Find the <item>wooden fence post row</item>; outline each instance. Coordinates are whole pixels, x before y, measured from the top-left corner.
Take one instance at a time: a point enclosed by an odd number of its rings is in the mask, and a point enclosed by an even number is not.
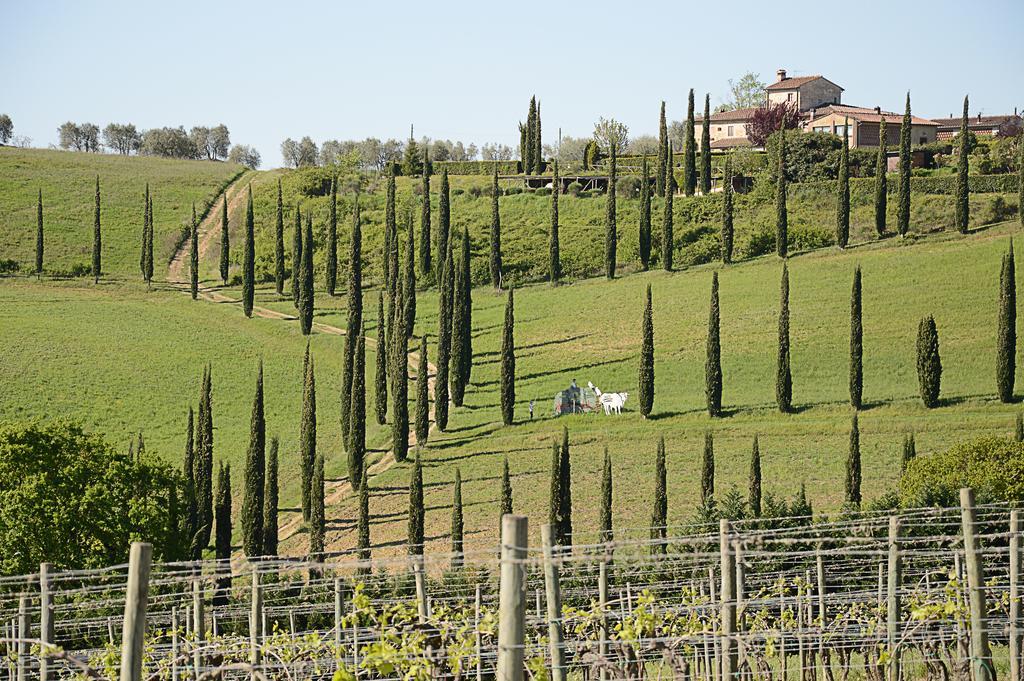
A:
[[[969,609],[971,621],[970,637],[971,641],[971,656],[975,673],[975,681],[995,681],[996,677],[989,645],[987,629],[987,613],[983,563],[975,527],[977,521],[973,489],[963,487],[960,491],[961,512],[966,569],[969,594]]]
[[[499,587],[499,625],[498,636],[497,681],[523,681],[524,675],[525,610],[525,566],[523,562],[527,558],[528,538],[528,521],[526,517],[508,514],[502,517],[500,578]]]
[[[148,599],[149,579],[152,556],[152,543],[134,542],[130,548],[128,579],[127,583],[122,635],[120,681],[140,681],[142,674],[142,668]]]

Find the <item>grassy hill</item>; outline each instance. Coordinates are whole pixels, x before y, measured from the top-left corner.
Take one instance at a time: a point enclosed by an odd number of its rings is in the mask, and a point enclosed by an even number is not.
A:
[[[157,271],[170,260],[182,229],[190,221],[193,202],[200,214],[226,184],[244,170],[240,165],[216,162],[175,160],[151,157],[95,154],[49,150],[0,147],[0,259],[15,259],[25,271],[34,266],[37,195],[42,190],[44,207],[45,269],[49,272],[67,272],[77,265],[91,263],[95,183],[98,174],[101,186],[101,215],[104,273],[119,276],[138,274],[144,191],[147,181],[153,196],[155,222],[154,255]]]

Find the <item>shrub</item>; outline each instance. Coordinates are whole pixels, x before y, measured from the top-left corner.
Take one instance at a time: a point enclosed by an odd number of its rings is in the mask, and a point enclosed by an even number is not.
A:
[[[326,167],[306,167],[297,170],[298,176],[296,184],[297,189],[303,196],[310,197],[320,197],[329,195],[331,185],[333,169]]]
[[[566,193],[577,198],[582,190],[582,184],[577,181],[573,181],[567,186]]]
[[[835,235],[828,230],[819,227],[803,226],[795,226],[791,224],[788,230],[788,239],[789,249],[800,251],[817,249],[835,244]]]
[[[0,274],[12,274],[18,272],[20,269],[20,264],[16,260],[10,259],[0,260]]]
[[[550,196],[552,193],[552,189],[549,187],[544,187],[533,190],[533,193],[539,196]]]
[[[73,264],[70,268],[51,271],[51,275],[56,278],[77,278],[86,276],[91,274],[92,269],[91,264],[82,262]]]
[[[479,186],[471,186],[468,190],[468,194],[473,198],[479,198],[485,195],[489,196],[490,190],[489,188],[483,188]]]
[[[640,179],[635,176],[627,176],[618,178],[616,185],[616,196],[622,198],[636,198],[639,194]]]
[[[696,241],[683,246],[679,253],[678,262],[686,266],[704,264],[715,261],[719,258],[721,249],[719,234],[715,232],[701,234]]]
[[[957,444],[945,452],[919,455],[910,461],[899,485],[900,501],[904,507],[939,506],[957,506],[960,487],[973,487],[978,503],[1015,502],[1024,499],[1024,444],[1008,439],[989,437]]]
[[[753,228],[745,245],[741,250],[745,258],[752,258],[767,254],[775,251],[776,239],[775,230],[773,226],[761,224]]]
[[[452,190],[451,189],[451,194],[456,196],[464,194],[466,190],[462,188],[456,188]]]

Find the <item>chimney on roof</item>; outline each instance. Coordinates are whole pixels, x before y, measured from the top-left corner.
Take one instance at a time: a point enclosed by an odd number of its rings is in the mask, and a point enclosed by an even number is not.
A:
[[[881,114],[881,110],[880,106],[876,106],[874,109],[876,114]]]
[[[787,79],[787,73],[785,69],[777,69],[777,82],[781,82]]]
[[[982,117],[982,115],[980,111],[977,116],[979,122],[981,121]]]

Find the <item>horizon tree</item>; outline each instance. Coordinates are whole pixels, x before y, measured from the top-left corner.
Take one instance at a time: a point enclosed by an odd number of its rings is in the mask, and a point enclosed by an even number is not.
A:
[[[787,202],[787,187],[785,173],[785,129],[779,131],[779,160],[775,195],[776,201],[776,250],[779,257],[784,258],[788,257],[788,225]]]
[[[504,320],[501,347],[500,393],[500,402],[503,424],[507,426],[514,422],[515,393],[515,372],[514,311],[514,287],[509,287],[508,292]]]
[[[302,334],[307,336],[311,334],[314,312],[314,292],[312,218],[311,212],[307,212],[305,224],[301,265],[299,309],[300,325]]]
[[[265,478],[263,517],[263,556],[276,556],[278,552],[278,511],[279,489],[278,479],[279,467],[278,461],[279,443],[277,436],[272,436],[268,447]]]
[[[499,195],[500,191],[498,185],[497,163],[495,161],[492,179],[491,200],[490,255],[489,259],[491,283],[494,288],[500,289],[502,280],[502,265],[501,232],[499,205]]]
[[[434,393],[434,417],[438,430],[445,432],[448,423],[450,366],[452,346],[452,323],[454,266],[450,246],[444,258],[437,263],[440,268],[439,279],[437,345],[437,363]]]
[[[876,157],[874,204],[874,220],[876,235],[880,238],[884,236],[887,224],[887,174],[888,168],[886,128],[886,120],[883,115],[879,127],[879,145]]]
[[[425,446],[428,439],[430,422],[429,415],[429,404],[428,379],[429,375],[427,353],[427,335],[422,334],[418,362],[416,382],[415,431],[417,448]]]
[[[707,341],[706,348],[705,383],[706,401],[708,414],[712,417],[717,417],[721,415],[722,385],[723,379],[721,361],[720,326],[719,289],[718,274],[716,270],[712,275]]]
[[[851,405],[856,411],[862,408],[863,382],[863,337],[862,314],[862,280],[861,269],[858,265],[855,269],[851,295],[850,363],[849,388]]]
[[[780,289],[780,303],[778,325],[778,349],[776,369],[776,399],[779,412],[786,413],[792,412],[792,386],[790,333],[789,282],[788,267],[784,261],[781,278]]]
[[[351,388],[351,405],[349,411],[349,437],[347,443],[347,463],[349,483],[352,489],[358,489],[365,465],[366,441],[366,400],[365,377],[365,335],[361,330],[356,345],[353,366],[353,380]]]
[[[557,159],[553,165],[551,220],[549,238],[549,281],[553,284],[557,284],[561,278],[560,246],[559,237],[559,204],[560,184]]]
[[[247,318],[252,316],[255,288],[255,255],[254,232],[254,215],[251,183],[248,187],[248,194],[245,227],[245,235],[243,257],[243,311]]]
[[[748,478],[748,506],[754,518],[760,518],[762,511],[762,474],[758,435],[755,433],[753,441]]]
[[[616,207],[616,186],[617,182],[616,155],[616,146],[614,141],[610,147],[608,192],[606,198],[606,224],[605,247],[605,270],[606,278],[610,280],[615,278],[617,243]]]
[[[664,99],[661,103],[659,122],[659,139],[657,169],[655,189],[658,196],[665,196],[667,176],[669,169],[670,158],[669,141],[666,117],[665,103]]]
[[[1008,252],[1003,256],[1000,277],[1000,288],[997,330],[997,352],[996,373],[997,393],[1001,402],[1008,403],[1013,402],[1016,365],[1016,304],[1015,261],[1012,238],[1011,238]]]
[[[299,456],[301,469],[302,503],[303,521],[310,522],[312,510],[312,489],[316,452],[316,398],[315,375],[315,363],[308,342],[303,366],[304,370],[303,404],[300,423]]]
[[[642,272],[649,270],[651,251],[651,238],[652,234],[651,223],[651,191],[647,156],[645,153],[642,159],[640,193],[640,201],[638,239],[638,253]]]
[[[955,195],[955,226],[960,233],[967,234],[970,210],[969,205],[969,183],[968,179],[969,161],[969,151],[968,136],[969,98],[965,95],[963,105],[963,111],[960,129],[959,138],[958,156]]]
[[[96,174],[95,189],[94,226],[94,234],[92,256],[92,274],[94,278],[94,284],[98,284],[102,268],[102,259],[101,255],[102,247],[101,222],[101,198],[99,176]]]
[[[920,393],[924,405],[929,408],[938,407],[939,401],[942,369],[939,348],[939,340],[936,324],[933,316],[929,315],[921,320],[918,327],[917,348],[917,365]]]
[[[688,104],[684,135],[684,192],[686,196],[694,196],[697,184],[696,169],[694,94],[692,87],[688,94]]]
[[[265,455],[266,434],[265,429],[263,359],[259,360],[256,388],[252,409],[250,427],[250,436],[244,471],[244,490],[241,519],[243,536],[243,549],[247,557],[257,557],[263,555],[264,528],[263,524],[265,475],[266,460]]]
[[[223,286],[227,286],[230,261],[230,246],[229,227],[228,210],[227,205],[228,201],[226,191],[223,200],[221,204],[222,208],[221,215],[221,237],[220,252],[219,273],[221,277]]]
[[[710,95],[706,94],[704,106],[702,125],[701,148],[701,166],[700,181],[701,195],[706,196],[710,194],[712,182],[711,173],[712,172],[710,138]]]
[[[849,179],[849,154],[848,119],[844,119],[844,131],[837,186],[837,210],[836,215],[837,243],[841,249],[845,249],[849,241],[850,196]]]
[[[912,126],[910,94],[908,90],[906,97],[906,105],[900,131],[898,203],[897,216],[897,230],[901,237],[905,237],[909,229],[911,201],[911,189],[910,185],[911,171],[911,130]]]
[[[848,505],[859,507],[862,501],[861,488],[862,475],[861,466],[861,457],[859,441],[858,415],[855,411],[852,418],[845,482],[845,501]]]
[[[274,260],[275,264],[275,289],[278,296],[284,296],[285,265],[284,244],[284,218],[281,182],[279,177],[277,185],[277,202],[276,207]]]
[[[463,548],[464,522],[462,498],[462,482],[460,470],[457,466],[454,479],[451,527],[451,540],[452,566],[455,570],[463,564]]]
[[[638,398],[641,417],[645,419],[650,415],[653,408],[655,393],[654,340],[654,334],[652,312],[652,286],[648,283],[646,290],[646,298],[642,324],[638,385]]]
[[[667,534],[667,480],[665,443],[664,436],[660,436],[657,447],[655,466],[655,485],[651,520],[650,537],[652,541],[651,550],[652,554],[663,554],[667,551],[665,541]]]
[[[190,292],[192,300],[196,300],[198,296],[199,258],[199,249],[196,212],[194,202],[192,205],[192,216],[190,232]]]
[[[604,459],[602,475],[601,496],[601,507],[599,519],[600,539],[601,543],[610,543],[614,540],[613,523],[613,481],[611,460],[608,447],[604,446]]]
[[[423,555],[425,538],[425,515],[422,471],[420,453],[417,449],[410,475],[409,496],[408,529],[408,551],[410,555]]]
[[[331,180],[330,193],[329,214],[326,246],[327,250],[325,268],[325,287],[329,296],[335,296],[337,279],[337,176],[333,176]]]
[[[726,156],[723,181],[723,199],[721,241],[721,255],[723,264],[730,264],[732,260],[734,243],[734,207],[732,167],[732,161],[731,156]]]
[[[43,208],[42,192],[40,187],[38,191],[37,208],[37,226],[35,256],[35,273],[38,279],[42,273],[43,269],[44,255],[44,231]],[[148,216],[148,183],[147,186],[147,208],[146,212]]]
[[[671,272],[673,268],[674,244],[674,195],[676,191],[676,183],[674,173],[670,167],[666,177],[665,200],[663,218],[661,247],[662,251],[661,257],[663,268],[666,272]],[[669,147],[669,156],[673,155],[671,141]]]

